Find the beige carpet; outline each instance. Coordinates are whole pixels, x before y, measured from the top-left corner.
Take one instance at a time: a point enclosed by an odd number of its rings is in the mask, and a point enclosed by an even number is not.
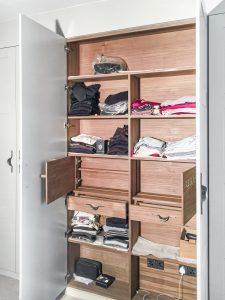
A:
[[[0,274],[0,300],[18,300],[19,298],[19,281],[8,277],[2,276]]]

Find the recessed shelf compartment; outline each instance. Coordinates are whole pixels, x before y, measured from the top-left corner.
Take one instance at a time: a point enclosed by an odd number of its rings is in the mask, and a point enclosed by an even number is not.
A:
[[[124,300],[128,300],[129,298],[129,285],[128,283],[117,280],[114,281],[112,285],[108,288],[106,289],[96,286],[95,283],[91,284],[92,285],[87,285],[71,280],[68,285],[68,287],[85,291],[91,293],[107,297],[111,299]]]
[[[76,238],[69,237],[68,240],[69,243],[79,244],[83,244],[88,247],[95,248],[97,248],[96,247],[100,249],[102,248],[106,251],[113,252],[120,252],[124,253],[129,254],[129,249],[116,248],[111,246],[104,245],[103,243],[99,243],[98,239],[98,237],[96,241],[91,243],[92,242],[85,241],[78,239],[74,239]]]
[[[147,257],[140,257],[139,263],[140,285],[140,289],[152,291],[158,293],[163,293],[169,295],[169,296],[178,298],[179,294],[179,279],[180,281],[179,265],[182,264],[175,260],[163,259],[159,259],[162,261],[164,268],[163,270],[149,267],[148,264],[148,258],[158,260],[158,258],[151,256]],[[197,295],[196,290],[196,278],[188,276],[184,276],[182,282],[182,299],[187,300],[196,300]]]
[[[100,154],[92,154],[78,153],[68,152],[68,156],[81,157],[99,158],[109,159],[113,159],[128,160],[128,156],[124,155],[116,155]]]

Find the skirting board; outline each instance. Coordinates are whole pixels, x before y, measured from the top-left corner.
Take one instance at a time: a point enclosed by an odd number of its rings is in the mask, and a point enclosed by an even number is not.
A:
[[[72,297],[78,298],[80,300],[88,300],[86,299],[95,300],[115,300],[117,299],[110,298],[106,298],[106,297],[91,293],[87,292],[77,289],[69,287],[66,288],[66,292],[65,294]]]
[[[0,268],[0,275],[12,278],[18,280],[19,280],[19,274],[17,273],[12,272],[4,270],[1,270]]]

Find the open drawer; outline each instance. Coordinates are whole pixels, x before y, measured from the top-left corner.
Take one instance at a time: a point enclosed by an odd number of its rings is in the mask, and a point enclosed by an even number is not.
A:
[[[127,216],[127,205],[125,201],[104,200],[96,198],[88,197],[69,196],[68,201],[68,210],[72,210],[83,211],[89,213],[103,215],[110,217],[114,217],[121,218],[125,219]]]
[[[184,226],[196,213],[196,167],[191,164],[177,164],[172,166],[170,163],[158,163],[156,167],[155,162],[145,161],[140,164],[140,182],[136,182],[140,188],[133,193],[132,200],[133,205],[130,209],[130,216],[132,220],[140,221],[144,222],[165,223]]]

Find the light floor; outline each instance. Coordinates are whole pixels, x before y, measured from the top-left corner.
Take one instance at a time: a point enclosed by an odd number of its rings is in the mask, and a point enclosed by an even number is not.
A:
[[[10,278],[5,276],[0,275],[0,300],[18,300],[19,298],[19,281],[15,279]],[[69,298],[68,300],[70,300]]]
[[[158,294],[152,293],[146,296],[147,292],[141,292],[132,299],[134,300],[171,300],[175,299],[175,298],[167,296],[161,295],[161,296]],[[85,298],[77,298],[67,295],[66,295],[60,300],[82,300]],[[89,297],[88,299],[84,299],[87,300],[98,299],[98,296],[93,296],[93,298]],[[109,298],[107,299],[112,300],[111,298],[109,299]],[[106,299],[105,297],[104,299]]]

